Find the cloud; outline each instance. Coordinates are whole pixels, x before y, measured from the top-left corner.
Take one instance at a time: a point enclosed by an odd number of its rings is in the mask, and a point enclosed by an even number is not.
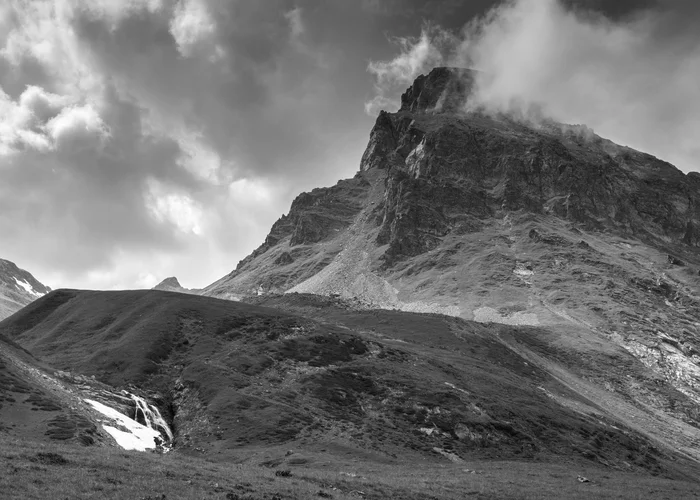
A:
[[[395,78],[403,81],[418,68],[441,64],[468,66],[481,70],[475,101],[494,110],[511,110],[515,107],[535,103],[550,117],[566,123],[585,123],[612,140],[656,155],[675,164],[683,170],[700,170],[700,150],[695,139],[700,133],[700,89],[694,82],[700,81],[700,35],[688,20],[697,7],[691,3],[668,1],[612,19],[585,8],[585,3],[565,4],[557,0],[514,0],[504,2],[477,20],[470,22],[458,34],[446,33],[437,28],[427,31],[417,40],[403,39],[400,53],[394,60],[370,64],[369,71],[376,75],[378,99],[385,103],[388,97],[397,98],[390,84]]]
[[[291,32],[291,38],[294,39],[301,37],[306,31],[303,23],[302,16],[302,11],[300,7],[296,6],[295,8],[285,13],[285,18],[288,20]]]
[[[81,106],[66,107],[48,121],[44,127],[54,143],[56,148],[71,149],[98,147],[102,146],[110,134],[107,127],[95,109],[89,103]]]
[[[0,231],[3,235],[1,256],[18,262],[52,287],[118,288],[149,285],[155,278],[177,274],[186,286],[204,286],[232,270],[241,259],[261,243],[273,222],[288,209],[293,197],[302,191],[354,174],[370,127],[361,113],[361,100],[344,94],[350,87],[340,77],[343,69],[338,48],[324,41],[336,31],[318,31],[332,6],[308,1],[243,2],[235,0],[37,0],[0,6]],[[350,121],[348,110],[360,108]]]
[[[201,208],[185,193],[170,192],[160,183],[152,179],[149,183],[149,191],[147,199],[147,206],[155,219],[159,222],[167,222],[173,225],[183,233],[191,233],[195,235],[202,235],[201,221],[203,216]]]
[[[174,14],[170,22],[170,32],[174,38],[180,53],[186,57],[192,54],[197,45],[205,43],[215,32],[215,25],[207,6],[203,0],[180,0],[176,5]]]

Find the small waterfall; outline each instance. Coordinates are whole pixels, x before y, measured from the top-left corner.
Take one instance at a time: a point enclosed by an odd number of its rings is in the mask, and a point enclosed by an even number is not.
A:
[[[168,443],[173,440],[173,435],[166,421],[163,419],[161,414],[157,407],[151,405],[144,399],[134,394],[124,391],[124,393],[128,395],[134,403],[135,407],[135,413],[134,420],[148,427],[161,433],[165,439],[163,440]]]

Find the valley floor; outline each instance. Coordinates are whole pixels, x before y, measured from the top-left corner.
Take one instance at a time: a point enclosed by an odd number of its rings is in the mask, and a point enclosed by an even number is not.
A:
[[[593,498],[656,499],[700,498],[700,484],[691,480],[675,480],[634,473],[628,473],[574,462],[478,461],[453,464],[436,457],[434,461],[381,463],[334,457],[326,454],[293,454],[294,460],[282,449],[266,448],[241,452],[240,463],[216,463],[174,452],[165,455],[125,451],[111,447],[82,447],[15,439],[0,433],[0,496],[4,499],[114,499],[163,500],[183,499],[282,500],[323,498],[346,499],[408,499],[423,500],[448,499],[589,499]],[[588,482],[578,481],[584,476]]]

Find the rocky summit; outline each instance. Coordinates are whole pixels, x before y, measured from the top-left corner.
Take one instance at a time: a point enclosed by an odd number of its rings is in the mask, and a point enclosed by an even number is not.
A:
[[[264,243],[238,265],[235,270],[204,290],[205,295],[233,299],[309,293],[340,299],[353,308],[378,308],[445,314],[479,322],[542,328],[547,334],[534,344],[515,337],[503,341],[531,362],[553,374],[573,391],[592,394],[603,413],[635,424],[643,433],[700,457],[700,173],[685,174],[662,159],[611,142],[584,125],[565,125],[536,115],[493,112],[472,99],[477,73],[466,69],[437,68],[417,80],[403,95],[399,111],[379,113],[356,176],[332,186],[301,194],[274,225]],[[292,300],[279,297],[275,303],[284,306]]]
[[[195,289],[190,289],[182,287],[180,283],[176,277],[168,277],[152,288],[154,290],[169,291],[181,293],[195,294],[199,294],[201,290]]]
[[[7,317],[38,298],[49,292],[50,288],[44,285],[35,279],[33,275],[8,260],[0,259],[0,320]]]

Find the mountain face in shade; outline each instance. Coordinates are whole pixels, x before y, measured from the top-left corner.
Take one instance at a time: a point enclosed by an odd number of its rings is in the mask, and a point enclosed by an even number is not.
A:
[[[49,292],[50,288],[45,286],[37,280],[28,272],[18,267],[12,262],[0,258],[0,319],[4,319],[28,304],[40,297]]]
[[[296,197],[289,212],[275,223],[264,243],[227,275],[204,290],[203,294],[229,299],[297,292],[343,298],[357,307],[440,313],[480,322],[545,327],[552,333],[548,343],[531,360],[546,369],[562,370],[573,386],[583,379],[697,428],[700,408],[700,173],[685,174],[665,161],[604,139],[584,125],[566,125],[542,118],[525,118],[483,110],[469,100],[476,73],[464,69],[438,68],[420,78],[403,94],[399,112],[380,112],[355,177]],[[616,361],[621,352],[630,353],[650,370],[641,380]],[[574,371],[568,369],[572,356],[584,364]]]

